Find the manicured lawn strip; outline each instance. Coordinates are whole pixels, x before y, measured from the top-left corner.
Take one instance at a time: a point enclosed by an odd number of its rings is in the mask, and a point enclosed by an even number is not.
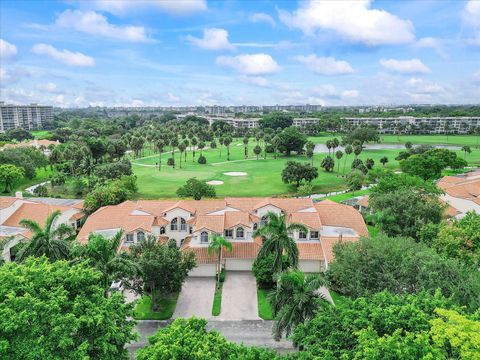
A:
[[[269,299],[269,295],[270,291],[265,289],[257,289],[258,312],[259,317],[263,319],[264,320],[272,320],[273,318],[271,306]]]
[[[333,300],[336,307],[343,308],[347,306],[348,306],[348,304],[345,296],[338,293],[332,290],[329,290],[331,296]]]
[[[135,308],[134,312],[134,316],[136,320],[165,320],[171,318],[174,312],[178,298],[178,294],[174,294],[174,295],[160,299],[159,305],[162,310],[157,312],[152,310],[152,302],[150,297],[145,295],[141,297]]]
[[[37,168],[36,175],[34,179],[23,178],[15,184],[15,190],[10,193],[1,193],[2,196],[10,195],[14,195],[15,191],[22,191],[29,187],[38,183],[47,181],[52,173],[49,167],[45,168]],[[2,181],[0,184],[0,191],[3,191],[4,186]]]
[[[369,193],[369,189],[364,189],[366,190],[361,190],[353,192],[348,192],[343,194],[333,195],[320,200],[328,199],[338,203],[342,203],[341,202],[358,196],[365,195]]]
[[[40,140],[45,139],[50,139],[50,138],[52,134],[47,130],[40,130],[36,131],[30,131],[30,132],[35,138]]]
[[[214,298],[212,309],[212,314],[213,316],[217,316],[220,315],[221,309],[222,291],[223,287],[223,283],[221,283],[219,288],[216,288]]]

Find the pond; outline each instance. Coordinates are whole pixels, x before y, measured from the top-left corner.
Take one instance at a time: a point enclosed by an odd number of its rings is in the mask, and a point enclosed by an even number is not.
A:
[[[405,146],[402,144],[389,144],[373,143],[371,144],[364,144],[364,150],[405,150]],[[314,149],[314,153],[328,153],[328,147],[324,144],[316,144]],[[439,145],[430,145],[436,148],[445,148],[451,150],[461,150],[460,146],[443,145],[437,144]],[[344,151],[344,147],[342,146],[336,148],[335,151],[339,150]],[[420,144],[415,144],[412,146],[417,146]]]

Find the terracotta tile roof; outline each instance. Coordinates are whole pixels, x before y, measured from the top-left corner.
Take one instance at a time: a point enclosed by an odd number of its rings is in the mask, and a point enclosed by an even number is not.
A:
[[[448,176],[444,177],[437,182],[438,187],[445,191],[445,193],[453,197],[465,199],[474,201],[480,197],[480,177],[474,173],[472,175],[467,173],[465,176]]]
[[[283,210],[287,213],[293,212],[313,206],[312,200],[307,198],[270,198],[246,197],[242,198],[226,197],[225,200],[227,205],[247,212],[253,212],[255,210],[267,205],[272,205],[279,208]]]
[[[452,206],[447,202],[441,199],[438,200],[444,205],[446,205],[446,207],[444,213],[444,217],[447,218],[454,217],[461,213],[461,212]]]
[[[319,242],[297,242],[297,247],[299,251],[299,259],[302,260],[324,260],[324,254],[321,243]]]
[[[321,242],[324,253],[328,263],[332,261],[334,258],[333,249],[334,245],[340,241],[340,237],[326,237],[322,236],[321,238]],[[346,237],[342,237],[341,241],[344,242],[351,242],[358,241],[357,237],[352,238]]]
[[[223,256],[224,258],[245,259],[255,259],[261,246],[256,242],[232,242],[232,251],[228,251],[224,252]]]
[[[181,247],[182,251],[192,251],[196,256],[196,260],[197,264],[204,264],[213,263],[217,262],[217,255],[212,253],[210,256],[208,253],[208,249],[206,246],[198,247],[191,247],[190,245],[191,237],[187,237],[184,241]]]
[[[3,209],[9,207],[19,199],[15,197],[1,197],[0,200],[0,209]]]
[[[364,196],[358,201],[357,201],[356,205],[368,208],[369,204],[369,197],[370,196],[366,195]]]
[[[226,229],[231,228],[238,225],[243,225],[247,227],[251,227],[251,218],[249,213],[247,212],[233,211],[229,211],[224,213],[224,228]]]
[[[331,226],[345,227],[354,229],[360,236],[368,236],[368,230],[361,214],[357,210],[350,206],[336,203],[330,200],[325,200],[315,204],[316,209],[319,214],[322,225]]]
[[[156,216],[152,225],[155,226],[163,226],[169,224],[169,221],[166,219],[162,217]]]
[[[322,224],[320,218],[319,214],[316,212],[294,212],[296,213],[291,213],[288,218],[288,223],[300,223],[306,226],[311,229],[319,230],[320,229]]]
[[[207,229],[217,233],[223,234],[224,228],[224,216],[222,215],[201,215],[197,216],[196,221],[194,227],[194,231],[197,231],[203,229]]]

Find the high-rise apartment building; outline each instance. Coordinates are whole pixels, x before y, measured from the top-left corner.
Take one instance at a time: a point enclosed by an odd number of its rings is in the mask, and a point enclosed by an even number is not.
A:
[[[4,102],[0,102],[0,132],[4,132],[10,129],[17,128],[21,128],[28,130],[41,129],[45,123],[53,121],[53,106],[43,106],[35,104],[25,105],[21,105],[5,104]]]

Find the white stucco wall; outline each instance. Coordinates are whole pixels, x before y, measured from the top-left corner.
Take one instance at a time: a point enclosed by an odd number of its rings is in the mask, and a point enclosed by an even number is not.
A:
[[[278,208],[272,205],[267,205],[257,209],[256,214],[259,218],[261,218],[269,212],[272,212],[278,215],[281,213],[281,209]]]
[[[206,276],[211,277],[216,275],[216,264],[198,264],[197,267],[193,269],[189,272],[189,276],[196,277],[204,277]]]
[[[225,262],[225,269],[228,271],[251,271],[253,265],[254,259],[226,259]]]
[[[324,268],[323,261],[317,260],[299,260],[299,269],[304,272],[311,273],[316,273],[324,271]]]
[[[480,205],[470,200],[468,200],[460,198],[453,197],[447,194],[446,194],[441,197],[441,198],[452,206],[458,210],[463,213],[465,213],[469,211],[474,211],[479,214],[480,214]]]

